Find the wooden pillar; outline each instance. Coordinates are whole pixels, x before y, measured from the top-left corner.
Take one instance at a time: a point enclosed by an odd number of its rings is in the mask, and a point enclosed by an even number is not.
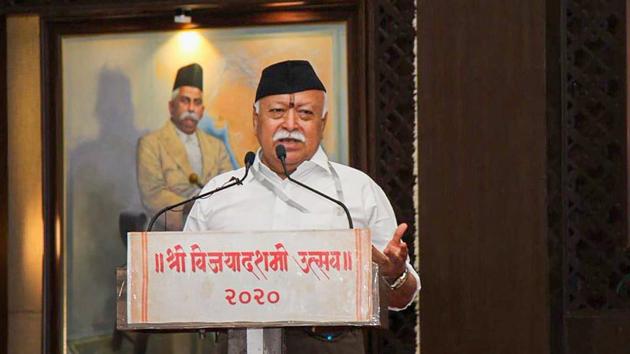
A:
[[[515,353],[549,353],[548,267],[546,229],[546,147],[545,0],[508,0],[471,1],[442,0],[419,3],[419,86],[420,266],[423,282],[420,305],[422,353]]]

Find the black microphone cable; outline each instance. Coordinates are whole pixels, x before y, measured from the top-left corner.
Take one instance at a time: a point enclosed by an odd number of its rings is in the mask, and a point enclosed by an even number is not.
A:
[[[288,179],[292,182],[297,184],[333,202],[342,207],[346,214],[348,222],[349,229],[353,229],[353,222],[349,211],[345,204],[340,201],[333,198],[306,185],[290,177],[290,176],[287,170],[285,161],[286,157],[286,149],[284,145],[278,144],[275,149],[276,154],[281,163],[284,173]]]
[[[245,171],[244,176],[240,179],[234,177],[230,179],[231,183],[226,184],[215,189],[210,191],[185,200],[181,202],[165,207],[158,211],[151,219],[146,229],[147,233],[151,231],[155,222],[156,222],[157,218],[166,212],[173,209],[195,200],[207,197],[215,193],[220,191],[231,187],[237,185],[241,185],[246,178],[251,167],[255,159],[255,153],[250,151],[246,153],[244,160],[245,166]]]

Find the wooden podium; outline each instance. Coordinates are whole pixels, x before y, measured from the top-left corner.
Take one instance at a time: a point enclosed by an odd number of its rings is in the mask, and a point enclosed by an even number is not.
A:
[[[140,232],[128,234],[128,251],[127,268],[117,269],[117,329],[124,331],[206,331],[214,329],[228,329],[228,353],[284,353],[282,328],[301,326],[342,326],[365,327],[386,326],[387,312],[387,288],[378,276],[378,267],[372,263],[372,250],[370,232],[365,229],[339,230],[216,232]]]

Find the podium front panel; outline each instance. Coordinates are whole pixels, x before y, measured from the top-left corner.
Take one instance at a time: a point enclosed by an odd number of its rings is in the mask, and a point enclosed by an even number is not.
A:
[[[126,327],[130,329],[139,328],[174,328],[255,327],[324,325],[378,325],[378,282],[373,279],[370,231],[365,229],[349,230],[219,232],[157,232],[128,234],[128,251]]]

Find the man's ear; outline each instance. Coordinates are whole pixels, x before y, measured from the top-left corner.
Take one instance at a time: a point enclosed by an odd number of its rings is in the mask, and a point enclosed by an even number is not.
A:
[[[323,135],[325,128],[327,120],[327,116],[328,112],[325,114],[324,114],[322,118],[321,133]]]
[[[169,112],[171,116],[172,117],[173,117],[175,109],[174,108],[175,103],[174,100],[169,100],[168,102],[168,106]]]
[[[252,114],[252,122],[254,130],[255,131],[257,131],[258,121],[259,117],[257,113],[256,114],[255,109],[253,109]]]

